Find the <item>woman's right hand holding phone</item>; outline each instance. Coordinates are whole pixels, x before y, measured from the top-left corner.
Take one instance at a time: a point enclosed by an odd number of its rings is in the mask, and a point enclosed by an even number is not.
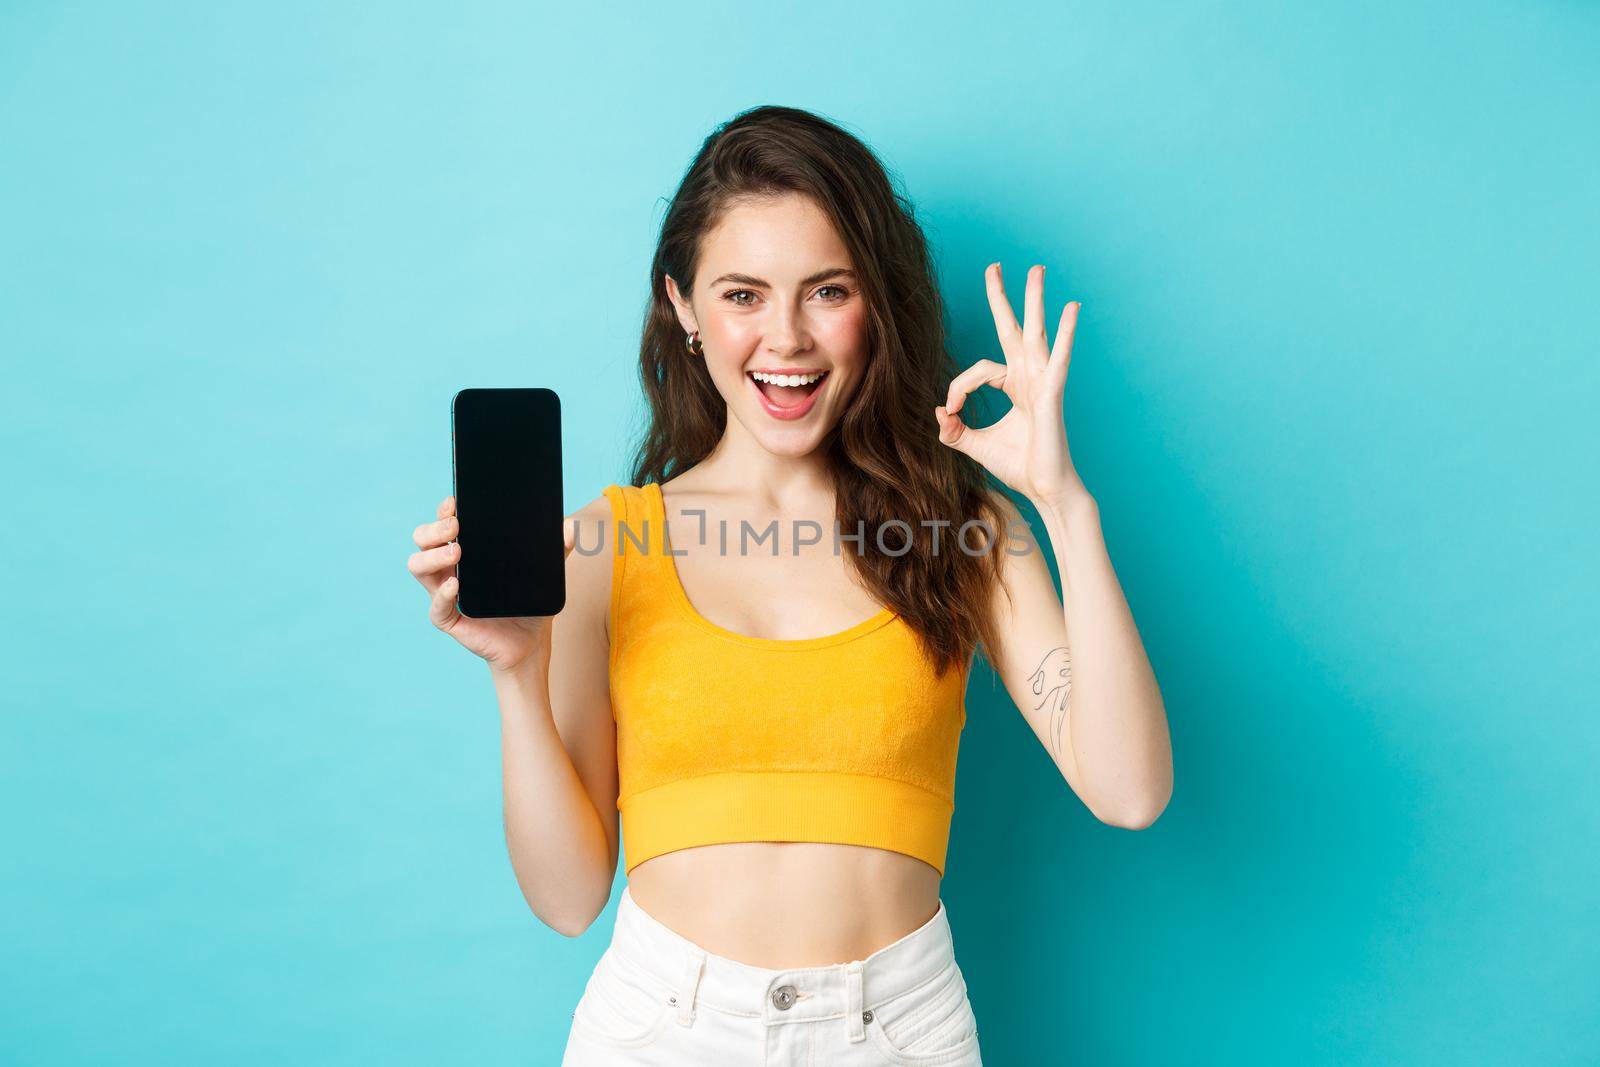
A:
[[[408,569],[430,594],[429,615],[431,622],[488,663],[492,670],[507,672],[537,661],[531,657],[541,657],[544,665],[548,665],[552,616],[474,619],[460,614],[455,605],[460,583],[454,572],[462,551],[455,539],[460,531],[455,498],[449,495],[439,504],[436,520],[417,526],[413,538],[419,549],[408,558]],[[564,524],[565,556],[570,556],[575,541],[572,523]]]

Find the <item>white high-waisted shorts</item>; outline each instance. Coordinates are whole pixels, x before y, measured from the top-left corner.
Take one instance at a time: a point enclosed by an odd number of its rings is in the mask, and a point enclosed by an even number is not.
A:
[[[976,1021],[954,953],[951,929],[942,899],[935,915],[920,927],[861,960],[824,966],[778,969],[758,967],[710,953],[647,914],[623,888],[611,941],[596,966],[574,1011],[562,1067],[609,1065],[799,1067],[866,1067],[870,1065],[938,1065],[942,1067],[981,1067]]]

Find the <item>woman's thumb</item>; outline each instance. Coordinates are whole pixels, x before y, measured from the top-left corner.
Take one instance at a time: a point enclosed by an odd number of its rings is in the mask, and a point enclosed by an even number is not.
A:
[[[569,557],[575,545],[577,532],[577,518],[563,520],[564,548],[564,559]]]
[[[936,420],[939,426],[939,438],[941,442],[966,454],[966,441],[969,431],[958,414],[950,414],[944,404],[935,408]]]

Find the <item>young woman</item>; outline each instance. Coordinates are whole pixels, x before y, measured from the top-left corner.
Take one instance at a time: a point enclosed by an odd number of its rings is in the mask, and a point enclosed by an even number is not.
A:
[[[502,713],[508,851],[528,905],[547,925],[574,937],[608,904],[622,842],[627,872],[612,938],[575,1007],[564,1064],[980,1065],[977,1029],[941,895],[966,682],[979,645],[1067,783],[1102,822],[1142,829],[1163,811],[1172,787],[1170,743],[1160,693],[1101,537],[1097,506],[1071,464],[1063,422],[1063,395],[1078,304],[1067,304],[1052,344],[1046,333],[1042,266],[1030,271],[1019,325],[995,263],[985,277],[1004,362],[984,359],[961,371],[946,349],[943,306],[923,233],[873,153],[849,132],[804,110],[765,106],[738,115],[706,140],[666,213],[652,268],[640,366],[651,419],[628,485],[613,485],[567,521],[568,606],[553,619],[473,620],[455,611],[458,524],[450,497],[417,532],[409,568],[431,595],[431,621],[488,662]],[[1018,511],[990,476],[1037,506],[1060,568],[1065,605]],[[980,384],[1002,388],[1013,408],[993,426],[973,430],[958,414]]]

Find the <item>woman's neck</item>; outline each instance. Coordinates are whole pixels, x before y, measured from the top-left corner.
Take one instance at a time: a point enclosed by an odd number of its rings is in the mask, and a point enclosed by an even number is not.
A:
[[[684,474],[672,480],[674,488],[692,492],[723,493],[755,496],[776,511],[807,510],[803,503],[821,498],[832,500],[834,483],[830,466],[820,451],[797,456],[780,455],[771,451],[739,428],[730,427],[710,454]]]

